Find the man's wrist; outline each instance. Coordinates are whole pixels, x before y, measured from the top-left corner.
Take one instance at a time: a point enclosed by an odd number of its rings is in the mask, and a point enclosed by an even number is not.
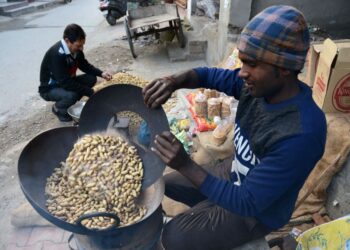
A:
[[[199,188],[202,184],[206,178],[208,174],[204,169],[199,166],[194,162],[193,161],[189,161],[181,166],[178,170],[181,174],[190,180],[195,186]]]
[[[176,91],[179,87],[179,84],[176,78],[172,75],[168,76],[165,76],[164,79],[165,79],[171,83],[172,88],[172,92]]]
[[[198,77],[196,72],[192,69],[193,70],[189,70],[175,74],[170,76],[170,78],[174,79],[175,85],[175,90],[182,88],[191,88],[189,89],[197,88],[198,86]]]

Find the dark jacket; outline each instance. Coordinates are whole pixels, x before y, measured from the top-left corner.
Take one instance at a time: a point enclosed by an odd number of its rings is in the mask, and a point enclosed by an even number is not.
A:
[[[51,88],[57,88],[57,87],[76,92],[87,96],[91,96],[93,94],[93,90],[90,88],[81,84],[75,80],[76,72],[78,68],[85,73],[97,76],[101,76],[102,71],[89,63],[85,58],[84,53],[80,51],[76,53],[75,58],[73,55],[65,53],[65,51],[61,41],[59,41],[50,48],[46,53],[41,64],[39,94],[48,92]]]

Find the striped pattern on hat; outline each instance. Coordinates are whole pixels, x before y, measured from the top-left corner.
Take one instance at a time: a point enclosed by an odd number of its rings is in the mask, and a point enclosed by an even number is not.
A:
[[[261,61],[287,69],[294,70],[301,70],[303,67],[308,49],[310,44],[309,39],[309,33],[306,21],[302,13],[294,7],[283,5],[278,6],[272,6],[265,9],[248,22],[240,35],[237,46],[239,51],[257,60]]]

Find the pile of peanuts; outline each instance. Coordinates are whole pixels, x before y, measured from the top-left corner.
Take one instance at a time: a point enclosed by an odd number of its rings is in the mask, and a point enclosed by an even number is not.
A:
[[[108,86],[116,84],[129,84],[137,86],[142,88],[146,86],[149,82],[141,78],[127,73],[121,72],[114,74],[112,80],[108,81],[104,81],[94,86],[94,90],[97,91],[102,89]],[[172,108],[176,106],[177,99],[176,95],[173,95],[166,103],[162,105],[163,108],[165,112],[169,112]]]
[[[46,204],[49,212],[55,216],[70,223],[75,223],[81,215],[96,212],[107,212],[116,214],[120,219],[120,226],[124,226],[132,224],[140,220],[145,215],[147,211],[146,207],[138,206],[135,202],[141,191],[141,183],[143,176],[143,165],[135,147],[130,145],[119,136],[101,135],[86,135],[77,142],[65,162],[61,162],[61,167],[56,168],[53,174],[48,178],[45,191],[48,197]],[[107,217],[94,217],[91,219],[82,220],[82,224],[88,228],[102,229],[110,226],[114,223],[114,219]]]
[[[118,73],[113,75],[113,76],[112,80],[108,81],[104,81],[94,86],[94,90],[97,91],[108,86],[116,84],[129,84],[137,86],[142,88],[148,84],[148,81],[145,80],[127,73],[120,72]]]
[[[134,136],[137,135],[139,127],[142,121],[143,120],[141,116],[138,115],[138,114],[131,111],[122,111],[117,113],[117,117],[125,117],[130,119],[129,126],[128,124],[129,130],[130,135]]]

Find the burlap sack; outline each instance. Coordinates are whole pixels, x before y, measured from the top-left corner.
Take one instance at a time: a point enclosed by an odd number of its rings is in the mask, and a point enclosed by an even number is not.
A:
[[[318,186],[314,188],[312,192],[293,214],[292,216],[292,220],[301,216],[310,215],[314,213],[319,212],[324,208],[327,197],[326,189],[331,182],[334,175],[341,170],[347,158],[350,151],[350,116],[341,114],[327,114],[327,127],[328,131],[325,152],[323,156],[309,176],[299,194],[297,203],[305,194],[309,189],[314,187],[316,182]],[[329,167],[335,160],[339,154],[340,158],[333,168]],[[324,172],[324,177],[319,175]]]
[[[212,136],[212,132],[203,132],[198,134],[199,145],[205,149],[211,157],[212,159],[217,160],[222,160],[227,158],[233,155],[234,153],[234,146],[233,141],[234,131],[232,128],[227,134],[227,138],[224,143],[218,146],[214,143],[213,144]]]
[[[222,145],[218,146],[214,145],[211,140],[212,132],[203,132],[198,134],[197,138],[194,138],[194,146],[195,152],[191,156],[193,161],[199,165],[207,169],[214,167],[221,161],[230,157],[234,154],[233,139],[233,130],[231,130],[228,135],[226,141]],[[170,199],[165,196],[162,203],[163,209],[168,216],[172,217],[187,210],[189,207],[181,203],[174,201]],[[168,168],[165,169],[164,174],[170,173],[170,172],[175,170]]]
[[[323,156],[307,179],[298,196],[297,205],[309,190],[313,190],[293,213],[290,221],[287,225],[276,232],[273,232],[268,238],[272,238],[281,237],[287,234],[294,227],[304,231],[316,225],[315,224],[311,216],[316,213],[324,216],[325,221],[329,221],[325,205],[327,198],[326,190],[331,182],[334,175],[341,170],[350,152],[350,116],[345,114],[337,113],[331,113],[326,115],[327,121],[327,127],[328,131],[325,152]],[[335,159],[340,156],[334,167],[330,167],[335,161]]]

